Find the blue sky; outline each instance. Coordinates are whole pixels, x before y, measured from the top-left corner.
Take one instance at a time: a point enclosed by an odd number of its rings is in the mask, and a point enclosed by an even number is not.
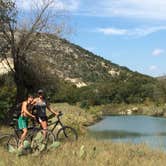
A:
[[[75,33],[68,38],[72,42],[81,46],[84,48],[89,50],[109,60],[122,66],[126,66],[132,70],[136,71],[153,76],[158,76],[166,74],[166,43],[166,0],[97,0],[55,0],[56,9],[64,9],[69,12],[70,18],[70,23]],[[19,6],[26,10],[29,6],[29,0],[24,1],[22,0],[17,0]]]

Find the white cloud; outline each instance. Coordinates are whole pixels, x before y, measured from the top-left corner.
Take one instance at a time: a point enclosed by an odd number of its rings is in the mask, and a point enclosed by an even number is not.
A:
[[[53,2],[51,6],[51,8],[53,8],[59,10],[63,10],[74,11],[78,9],[79,7],[80,0],[67,0],[69,1],[61,0],[53,0]],[[33,5],[36,4],[41,4],[49,2],[51,2],[51,0],[17,0],[16,3],[18,7],[19,8],[25,10],[30,10]]]
[[[105,0],[99,1],[99,0],[94,2],[94,0],[88,1],[90,0],[81,0],[82,5],[80,9],[80,13],[83,12],[84,14],[96,16],[101,16],[110,17],[114,16],[121,17],[125,17],[142,18],[166,20],[166,1],[164,0]]]
[[[112,28],[114,27],[106,28],[98,28],[97,31],[98,32],[104,33],[106,35],[125,35],[129,36],[138,37],[146,36],[151,34],[162,30],[166,30],[166,26],[156,26],[156,27],[140,28],[128,29]]]
[[[106,35],[126,35],[128,32],[128,30],[124,29],[110,28],[99,28],[98,31],[104,33]]]
[[[166,20],[166,0],[104,0],[100,1],[88,0],[54,0],[55,2],[54,8],[59,9],[64,9],[72,12],[76,14],[85,15],[95,16],[114,17],[125,17],[149,19],[155,19]],[[36,1],[39,3],[43,0],[20,0],[16,0],[16,2],[20,8],[25,9],[30,9],[31,3],[32,5],[34,1]]]
[[[153,56],[159,56],[165,52],[165,50],[164,49],[156,48],[158,49],[154,49],[152,53]]]
[[[154,65],[151,65],[149,68],[150,71],[154,71],[158,70],[158,66]]]

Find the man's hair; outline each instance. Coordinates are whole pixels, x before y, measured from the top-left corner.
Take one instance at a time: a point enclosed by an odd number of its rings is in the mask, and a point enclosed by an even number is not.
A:
[[[32,94],[28,94],[28,98],[33,98],[34,96]]]

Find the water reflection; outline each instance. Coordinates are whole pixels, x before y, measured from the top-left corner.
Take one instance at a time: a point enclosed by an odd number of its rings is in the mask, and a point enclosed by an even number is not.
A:
[[[91,131],[90,134],[96,138],[99,139],[110,139],[119,138],[123,138],[138,137],[153,136],[166,136],[166,132],[154,133],[149,134],[133,132],[121,131],[112,130],[110,131]]]
[[[141,143],[145,143],[151,146],[152,147],[158,147],[162,149],[166,150],[166,119],[164,118],[159,118],[144,116],[117,116],[109,117],[111,116],[106,116],[102,121],[90,127],[89,130],[90,135],[96,138],[97,139],[107,140],[107,141],[111,140],[117,142],[122,142]]]

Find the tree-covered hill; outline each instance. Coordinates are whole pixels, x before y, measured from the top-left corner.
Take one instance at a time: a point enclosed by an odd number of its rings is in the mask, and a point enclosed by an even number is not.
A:
[[[29,51],[29,59],[30,63],[35,69],[39,75],[44,73],[44,80],[47,82],[43,85],[47,84],[46,89],[52,87],[50,92],[51,98],[56,99],[54,101],[83,102],[83,105],[89,104],[91,105],[109,103],[116,102],[114,103],[119,103],[123,102],[128,103],[132,103],[134,102],[139,103],[143,102],[147,100],[156,101],[165,101],[165,94],[164,96],[165,89],[161,89],[161,85],[155,78],[136,72],[134,72],[125,67],[122,67],[107,60],[85,49],[84,49],[77,45],[71,43],[65,39],[61,39],[53,35],[49,34],[40,33],[38,37]],[[40,84],[41,80],[39,79],[37,86],[41,85]],[[42,78],[42,76],[38,78]]]
[[[81,107],[88,107],[91,105],[95,105],[115,103],[143,103],[148,101],[152,102],[161,103],[165,102],[166,98],[166,87],[164,81],[160,81],[152,77],[136,72],[134,72],[125,67],[122,67],[109,61],[86,50],[77,45],[73,44],[66,40],[62,39],[50,34],[42,34],[40,33],[26,54],[28,54],[26,61],[27,63],[22,70],[24,70],[22,77],[24,85],[29,91],[27,92],[34,93],[39,88],[43,88],[47,93],[50,98],[51,102],[64,102],[75,103],[79,102]],[[1,78],[0,86],[3,90],[0,94],[1,104],[1,117],[5,116],[7,108],[11,106],[11,100],[14,101],[14,95],[8,95],[10,92],[15,93],[16,91],[10,89],[15,86],[13,80],[13,85],[10,73],[6,76]],[[9,97],[5,99],[6,94]]]
[[[78,86],[82,86],[87,85],[98,82],[105,81],[110,81],[115,78],[119,78],[124,77],[125,81],[129,78],[135,76],[139,76],[151,80],[153,79],[149,77],[132,71],[125,67],[122,67],[107,60],[101,57],[96,55],[89,51],[80,47],[80,46],[73,44],[64,39],[61,39],[55,36],[48,34],[40,34],[39,38],[35,42],[29,53],[30,56],[34,63],[40,61],[41,65],[52,74],[57,74],[59,77],[74,83]]]

